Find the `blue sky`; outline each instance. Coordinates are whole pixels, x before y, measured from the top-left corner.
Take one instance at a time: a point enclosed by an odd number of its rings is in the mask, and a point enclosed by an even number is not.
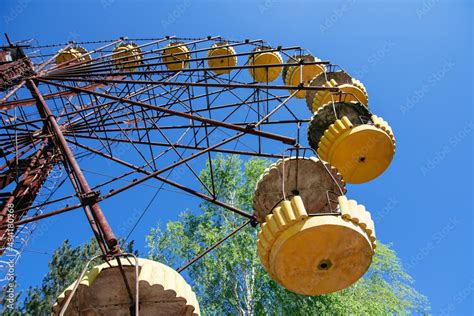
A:
[[[443,1],[435,0],[413,1],[281,1],[277,0],[235,1],[123,1],[117,0],[75,1],[1,0],[0,29],[15,40],[34,38],[43,44],[62,42],[71,39],[82,41],[116,38],[122,36],[139,38],[175,35],[186,37],[217,35],[233,39],[262,38],[274,45],[305,47],[319,57],[343,66],[346,70],[364,83],[368,91],[372,110],[390,122],[397,140],[397,153],[389,169],[379,178],[366,184],[349,186],[350,196],[366,205],[376,219],[378,237],[382,242],[391,243],[415,280],[415,287],[430,299],[433,313],[469,314],[473,312],[474,279],[473,264],[473,140],[474,120],[472,110],[473,5],[468,1]],[[82,212],[77,211],[41,223],[30,248],[51,253],[66,237],[76,244],[89,238]],[[48,255],[26,252],[17,268],[22,288],[38,282],[46,271]],[[144,249],[144,236],[159,217],[151,211],[145,218],[132,237],[136,240],[140,249]],[[185,201],[161,201],[159,207],[170,211],[159,218],[163,221],[176,218],[176,214],[187,206]],[[121,208],[109,216],[113,226],[120,228],[130,215]],[[129,210],[141,210],[147,203],[130,196]]]

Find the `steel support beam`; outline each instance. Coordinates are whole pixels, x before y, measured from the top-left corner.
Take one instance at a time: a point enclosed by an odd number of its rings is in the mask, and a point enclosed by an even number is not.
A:
[[[74,91],[86,93],[114,100],[121,102],[139,106],[177,116],[209,124],[214,126],[227,128],[241,132],[255,135],[274,140],[280,141],[286,144],[294,145],[296,143],[296,139],[272,133],[256,130],[252,128],[239,126],[229,123],[204,117],[192,115],[188,113],[182,112],[159,106],[155,106],[147,103],[131,100],[126,98],[118,97],[107,94],[97,92],[58,83],[42,79],[37,79],[38,81],[64,88]],[[156,82],[156,84],[163,84],[165,85],[171,82]],[[153,81],[148,83],[154,83]],[[295,89],[299,89],[296,86]]]
[[[104,238],[109,248],[112,253],[119,253],[120,251],[117,240],[100,207],[96,200],[98,196],[96,192],[92,191],[69,146],[57,122],[55,117],[52,113],[36,85],[32,80],[28,80],[27,85],[37,102],[38,110],[42,117],[47,118],[47,125],[50,131],[54,136],[62,153],[65,160],[63,162],[66,168],[70,168],[73,177],[77,182],[78,194],[81,200],[81,204],[86,207],[90,208],[94,222],[90,222],[92,229],[96,231],[95,225]]]
[[[215,147],[219,146],[225,142],[240,136],[242,136],[239,134],[216,145],[209,147],[204,150],[192,155],[158,171],[151,172],[127,162],[83,145],[77,145],[96,154],[109,159],[141,173],[146,174],[146,176],[131,183],[117,190],[113,191],[102,197],[104,199],[108,198],[147,180],[153,178],[173,186],[198,197],[222,207],[242,216],[252,219],[254,219],[254,216],[244,211],[227,204],[214,198],[165,178],[159,175],[159,174],[169,170],[197,156],[205,153]]]

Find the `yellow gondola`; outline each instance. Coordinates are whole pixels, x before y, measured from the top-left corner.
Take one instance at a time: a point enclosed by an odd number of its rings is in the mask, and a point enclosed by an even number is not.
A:
[[[209,49],[208,55],[209,59],[207,61],[209,68],[228,67],[235,67],[237,64],[237,56],[235,56],[236,53],[233,47],[229,45],[225,42],[220,42],[212,45],[210,51]],[[226,74],[230,73],[233,69],[216,69],[212,71],[217,74]]]
[[[253,79],[257,82],[270,82],[276,80],[280,74],[282,70],[282,66],[277,66],[283,63],[280,53],[275,51],[267,51],[273,49],[270,47],[257,47],[251,52],[255,53],[250,56],[248,63],[249,66],[263,66],[268,65],[268,67],[248,68],[249,72]]]
[[[335,168],[328,164],[314,157],[305,158],[301,157],[288,157],[277,162],[264,171],[257,183],[254,194],[253,201],[253,208],[255,216],[259,222],[264,222],[265,218],[278,203],[286,197],[293,195],[297,192],[301,196],[305,203],[306,209],[311,213],[326,212],[330,212],[330,208],[327,202],[327,192],[334,192],[341,196],[345,191],[345,183],[341,176]]]
[[[112,57],[115,67],[119,70],[129,71],[133,71],[137,69],[142,63],[142,57],[140,48],[136,44],[132,43],[123,43],[118,45],[114,48]]]
[[[173,269],[159,262],[138,258],[139,271],[138,278],[140,315],[200,315],[199,305],[195,294],[182,276]],[[65,315],[73,316],[78,315],[130,315],[131,301],[119,266],[115,259],[94,267],[88,271],[80,281],[79,285],[66,310]],[[135,259],[128,260],[122,259],[121,264],[128,283],[132,292],[135,293]],[[52,309],[54,315],[59,315],[68,297],[72,293],[75,283],[73,283],[59,296]]]
[[[180,42],[173,42],[166,45],[163,51],[163,61],[166,67],[170,70],[180,70],[188,67],[189,63],[188,59],[191,59],[191,55],[190,55],[188,47],[184,43]]]
[[[372,115],[367,123],[360,124],[351,121],[346,115],[335,121],[324,133],[319,142],[317,149],[320,158],[334,166],[339,170],[346,182],[355,184],[369,181],[379,176],[387,169],[391,162],[395,153],[395,139],[391,128],[386,121],[376,115]]]
[[[312,86],[337,87],[343,93],[335,92],[331,92],[327,90],[311,91],[307,91],[306,100],[308,107],[313,113],[317,111],[319,107],[330,102],[353,102],[360,103],[367,107],[368,107],[368,95],[365,86],[358,80],[353,78],[344,71],[340,71],[336,72],[329,72],[325,74],[323,73],[313,78],[309,85]]]
[[[297,195],[284,200],[278,204],[266,218],[258,234],[257,247],[259,257],[265,269],[273,279],[289,290],[304,295],[319,295],[333,292],[346,288],[361,278],[370,266],[376,245],[374,224],[369,213],[363,205],[358,205],[356,201],[348,200],[344,195],[337,198],[339,215],[310,216],[301,197]]]
[[[81,62],[90,61],[91,59],[90,55],[87,55],[87,51],[82,47],[81,46],[77,46],[75,47],[71,47],[61,50],[56,57],[55,61],[57,65],[61,65],[60,66],[60,67],[64,67],[68,65],[76,64]],[[66,63],[63,65],[60,64]]]
[[[296,64],[290,66],[286,65],[283,70],[282,75],[283,82],[287,85],[297,86],[303,83],[306,87],[313,78],[325,72],[325,68],[324,65],[317,64],[303,65],[298,65],[299,61],[310,62],[315,62],[321,60],[311,55],[305,55],[289,59],[286,63]],[[307,95],[305,90],[299,90],[295,95],[296,98],[303,98]],[[289,91],[292,93],[295,91],[291,90]]]

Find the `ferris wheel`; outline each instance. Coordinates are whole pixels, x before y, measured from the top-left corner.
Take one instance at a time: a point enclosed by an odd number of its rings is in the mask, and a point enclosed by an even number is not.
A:
[[[11,250],[20,255],[39,220],[81,209],[100,247],[104,264],[94,267],[86,266],[80,278],[59,297],[52,311],[56,315],[78,315],[86,309],[113,315],[131,311],[135,314],[156,315],[158,310],[165,314],[199,314],[199,306],[195,294],[179,273],[203,255],[199,255],[178,271],[162,264],[123,253],[102,209],[105,200],[120,198],[128,190],[146,182],[154,181],[197,197],[242,217],[242,225],[206,250],[210,251],[249,224],[258,229],[257,250],[263,267],[274,280],[291,291],[307,295],[317,295],[338,291],[356,282],[369,268],[376,246],[374,222],[365,207],[347,196],[345,183],[364,183],[381,175],[388,167],[395,152],[395,139],[389,123],[372,113],[365,86],[337,65],[317,57],[307,50],[297,46],[273,46],[262,40],[229,40],[221,37],[189,38],[169,36],[161,38],[137,39],[122,38],[111,40],[44,45],[31,41],[9,43],[0,48],[0,115],[1,119],[0,216],[1,254]],[[213,160],[217,154],[268,158],[276,161],[259,178],[253,196],[253,214],[218,199],[218,186],[213,173]],[[207,186],[196,169],[208,161],[211,183]],[[108,179],[86,177],[88,172],[100,174],[107,165]],[[183,177],[172,177],[178,167]],[[83,164],[95,169],[85,171]]]

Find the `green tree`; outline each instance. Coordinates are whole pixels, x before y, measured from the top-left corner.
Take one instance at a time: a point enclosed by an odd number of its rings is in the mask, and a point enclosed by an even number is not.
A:
[[[350,287],[337,293],[312,297],[299,295],[286,290],[270,279],[260,264],[255,245],[256,229],[248,226],[186,270],[193,288],[197,293],[203,314],[247,315],[280,314],[286,315],[345,314],[394,314],[425,313],[430,309],[427,299],[412,287],[413,280],[404,270],[399,259],[389,246],[379,243],[372,265],[364,277]],[[200,211],[195,213],[188,210],[180,214],[178,221],[169,221],[163,229],[160,224],[151,231],[147,237],[149,256],[153,259],[175,267],[182,265],[215,241],[221,238],[244,222],[243,218],[208,202],[200,204]],[[237,156],[219,157],[213,161],[213,174],[216,184],[216,198],[251,213],[251,200],[257,179],[270,162],[262,159],[251,159],[244,164]],[[201,173],[202,181],[211,188],[211,178],[209,164]]]
[[[91,239],[90,241],[82,245],[76,247],[72,247],[68,240],[65,240],[62,245],[55,250],[48,265],[49,269],[48,273],[43,278],[41,285],[29,288],[23,301],[21,301],[18,292],[15,310],[7,309],[3,304],[3,310],[0,310],[1,314],[10,316],[25,315],[31,315],[35,316],[42,315],[50,315],[52,306],[55,302],[58,296],[71,284],[78,278],[88,260],[100,253],[100,249],[95,239]],[[126,244],[124,248],[126,252],[133,252],[133,241]],[[92,266],[101,263],[100,258],[96,261],[91,263]]]

